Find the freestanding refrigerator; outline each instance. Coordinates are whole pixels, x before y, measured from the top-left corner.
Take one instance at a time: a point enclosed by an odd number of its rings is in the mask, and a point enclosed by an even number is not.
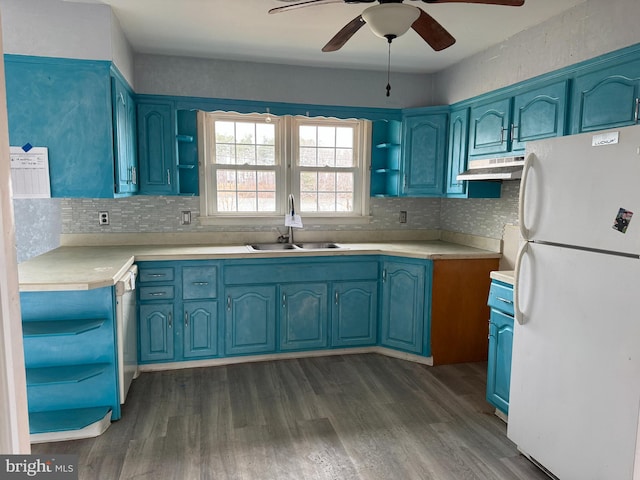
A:
[[[520,228],[524,243],[519,253],[516,267],[515,316],[508,429],[508,436],[522,452],[552,475],[562,480],[640,480],[640,168],[640,125],[528,143],[520,193]]]

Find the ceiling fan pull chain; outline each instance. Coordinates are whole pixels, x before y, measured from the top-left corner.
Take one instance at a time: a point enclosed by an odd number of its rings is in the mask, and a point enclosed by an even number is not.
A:
[[[390,83],[390,65],[391,45],[392,39],[389,35],[388,40],[388,67],[387,72],[388,82],[386,88],[386,96],[389,97],[390,95],[391,88]]]

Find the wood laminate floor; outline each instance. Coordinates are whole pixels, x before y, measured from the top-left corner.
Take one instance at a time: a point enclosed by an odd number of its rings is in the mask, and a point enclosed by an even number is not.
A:
[[[121,419],[113,423],[103,435],[93,439],[33,445],[33,453],[79,454],[79,478],[89,480],[164,479],[187,480],[301,480],[306,479],[379,480],[458,480],[549,479],[519,453],[507,438],[505,424],[493,415],[493,408],[484,400],[486,363],[479,363],[429,367],[374,354],[284,360],[216,367],[145,373],[133,382]]]

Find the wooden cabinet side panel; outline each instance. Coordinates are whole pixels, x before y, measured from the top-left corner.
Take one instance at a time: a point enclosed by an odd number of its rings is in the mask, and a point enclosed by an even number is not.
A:
[[[435,260],[433,267],[433,279],[431,325],[431,341],[434,364],[444,364],[479,361],[486,361],[488,349],[487,338],[490,312],[487,303],[488,294],[491,280],[489,275],[492,270],[498,270],[499,259]]]

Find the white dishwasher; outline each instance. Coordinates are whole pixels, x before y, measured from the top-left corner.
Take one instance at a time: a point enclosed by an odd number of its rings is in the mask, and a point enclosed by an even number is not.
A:
[[[116,314],[117,336],[117,345],[120,403],[124,404],[126,396],[132,381],[138,374],[137,351],[137,332],[136,281],[138,273],[138,265],[132,265],[116,284]]]

